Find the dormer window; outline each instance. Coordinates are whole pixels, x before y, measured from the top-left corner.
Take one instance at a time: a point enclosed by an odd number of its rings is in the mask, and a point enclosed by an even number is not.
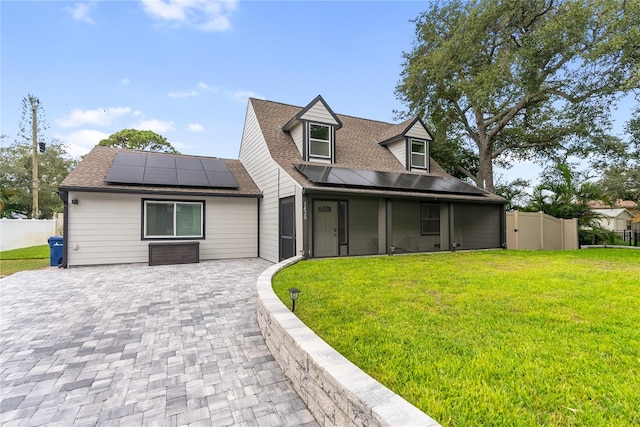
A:
[[[427,160],[428,156],[427,149],[427,141],[424,140],[411,138],[410,141],[410,152],[411,168],[420,169],[427,169]]]
[[[301,110],[282,127],[282,131],[289,132],[301,156],[302,160],[307,161],[314,161],[324,163],[335,163],[336,149],[335,147],[336,131],[342,127],[342,123],[329,107],[321,96],[318,96],[308,105]]]
[[[406,170],[429,173],[429,143],[433,141],[433,137],[424,124],[419,118],[415,118],[396,125],[392,125],[378,135],[379,144],[387,148],[396,158]]]
[[[332,159],[332,127],[327,125],[314,123],[308,123],[308,152],[310,158]]]

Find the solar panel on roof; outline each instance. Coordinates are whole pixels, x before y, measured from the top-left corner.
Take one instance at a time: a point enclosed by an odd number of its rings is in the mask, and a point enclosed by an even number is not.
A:
[[[194,158],[167,154],[153,154],[118,152],[105,178],[106,182],[117,184],[167,186],[214,188],[229,188],[238,189],[239,185],[223,160]]]
[[[302,173],[312,182],[319,185],[399,190],[410,191],[475,195],[486,195],[485,191],[452,177],[441,177],[428,175],[360,170],[327,166],[307,165],[298,164],[295,168]]]
[[[147,159],[146,160],[146,167],[169,168],[174,168],[175,170],[176,164],[174,156],[156,155],[146,155]]]
[[[203,170],[187,169],[177,169],[177,178],[179,187],[180,186],[209,187],[209,183],[206,175]]]
[[[115,183],[123,183],[142,184],[143,180],[144,172],[144,167],[124,165],[120,164],[113,164],[110,169],[104,181]]]
[[[175,168],[165,168],[149,167],[147,166],[144,173],[143,184],[148,185],[166,185],[175,186],[178,184],[177,177],[177,173]]]
[[[216,171],[223,172],[228,171],[228,169],[224,161],[219,159],[202,159],[202,164],[205,171]]]
[[[205,173],[209,182],[212,187],[222,187],[237,188],[238,186],[237,182],[233,176],[229,171],[225,172],[219,171],[205,171]]]
[[[194,158],[176,157],[175,159],[176,169],[203,170],[202,162],[198,158]]]
[[[129,166],[144,166],[146,163],[146,155],[142,155],[135,153],[120,152],[116,154],[116,159],[114,160],[114,164],[124,165]]]

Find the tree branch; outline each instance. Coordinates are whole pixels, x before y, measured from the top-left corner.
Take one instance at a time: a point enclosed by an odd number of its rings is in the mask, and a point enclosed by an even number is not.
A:
[[[451,100],[454,108],[459,115],[462,122],[467,132],[472,139],[478,144],[479,137],[477,133],[470,125],[468,121],[464,110],[460,106],[456,100]]]
[[[498,124],[487,133],[487,137],[491,139],[500,132],[517,113],[528,106],[531,99],[529,94],[526,94],[516,105],[505,112],[497,123]]]
[[[497,157],[506,151],[514,149],[520,149],[533,148],[544,145],[545,141],[538,141],[540,142],[519,144],[507,145],[493,151],[492,154],[492,159]]]
[[[465,168],[461,166],[456,164],[455,166],[456,170],[457,170],[469,178],[475,181],[476,181],[476,176],[474,175],[469,171]]]

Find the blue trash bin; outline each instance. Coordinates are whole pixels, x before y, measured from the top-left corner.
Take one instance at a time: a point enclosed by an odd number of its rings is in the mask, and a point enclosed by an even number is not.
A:
[[[48,240],[49,245],[50,249],[50,266],[60,266],[63,261],[63,249],[64,245],[62,236],[51,236]]]

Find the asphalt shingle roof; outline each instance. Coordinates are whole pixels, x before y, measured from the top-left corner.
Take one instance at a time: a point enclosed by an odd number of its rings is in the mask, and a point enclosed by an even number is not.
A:
[[[400,134],[415,119],[410,119],[399,124],[395,124],[336,114],[344,126],[336,130],[336,162],[330,165],[335,167],[376,171],[404,173],[413,173],[406,170],[394,155],[384,146],[379,143]],[[282,130],[283,126],[301,111],[303,107],[252,98],[250,101],[272,157],[298,184],[305,188],[320,189],[328,191],[338,190],[313,184],[301,173],[295,169],[295,164],[319,164],[315,162],[307,162],[303,161],[290,133]],[[471,196],[437,193],[415,193],[403,191],[403,195],[419,197],[430,197],[442,199],[485,201],[504,203],[504,199],[494,194],[488,193],[482,196]],[[373,194],[399,194],[397,191],[366,189],[352,189],[340,188],[339,191]],[[430,176],[451,177],[430,157]]]
[[[77,166],[62,182],[59,187],[62,190],[73,190],[119,192],[131,192],[167,194],[202,195],[222,195],[237,196],[260,197],[262,194],[239,160],[222,159],[238,183],[239,189],[153,186],[113,184],[105,182],[105,178],[118,152],[138,152],[153,155],[163,156],[163,153],[142,152],[133,150],[127,150],[101,146],[95,146],[83,159]],[[193,158],[210,159],[210,157],[192,156],[182,156]]]

